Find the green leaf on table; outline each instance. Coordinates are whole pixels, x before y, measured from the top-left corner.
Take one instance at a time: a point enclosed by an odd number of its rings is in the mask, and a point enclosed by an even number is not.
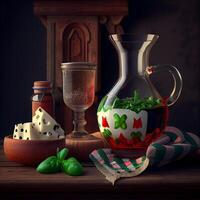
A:
[[[50,156],[39,164],[36,170],[37,172],[47,174],[59,172],[61,168],[61,164],[56,156]]]
[[[73,176],[79,176],[83,174],[83,168],[81,164],[80,164],[76,158],[72,157],[68,159],[63,161],[62,164],[62,169],[65,174]]]
[[[67,157],[68,153],[69,152],[67,148],[63,148],[61,151],[57,152],[57,158],[61,161],[62,161]]]

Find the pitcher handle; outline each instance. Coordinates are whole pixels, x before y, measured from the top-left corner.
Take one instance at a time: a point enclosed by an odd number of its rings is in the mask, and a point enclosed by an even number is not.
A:
[[[150,66],[146,68],[146,73],[149,75],[155,72],[164,71],[164,70],[168,71],[172,75],[174,83],[174,86],[172,91],[170,95],[167,99],[167,105],[170,106],[174,104],[178,99],[181,93],[182,89],[183,81],[182,82],[182,77],[180,73],[177,68],[171,65],[156,65],[154,66]]]

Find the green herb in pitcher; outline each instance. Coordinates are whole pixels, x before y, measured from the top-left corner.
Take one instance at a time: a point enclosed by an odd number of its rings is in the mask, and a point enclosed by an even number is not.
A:
[[[134,92],[133,96],[129,98],[123,99],[116,98],[112,106],[112,108],[130,109],[131,110],[137,113],[141,111],[141,110],[154,108],[160,106],[161,106],[161,100],[159,99],[153,98],[152,96],[142,99],[139,95],[137,91],[134,91]]]
[[[150,96],[143,98],[141,98],[138,92],[134,91],[132,96],[127,98],[121,99],[117,97],[112,101],[106,96],[104,97],[99,105],[97,113],[98,119],[98,124],[101,132],[103,136],[113,149],[121,149],[146,148],[150,143],[161,135],[164,128],[168,119],[167,114],[167,106],[164,100]]]

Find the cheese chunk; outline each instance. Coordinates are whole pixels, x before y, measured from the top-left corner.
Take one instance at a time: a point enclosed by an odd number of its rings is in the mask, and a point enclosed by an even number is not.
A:
[[[37,140],[39,139],[39,135],[37,131],[34,127],[32,122],[28,122],[23,124],[22,123],[18,124],[15,125],[13,136],[14,139],[31,140]]]
[[[63,138],[65,137],[64,132],[64,131],[60,126],[45,110],[40,107],[36,110],[35,114],[32,119],[33,124],[36,129],[37,129],[41,136],[41,139],[56,139]]]
[[[16,124],[14,128],[13,137],[15,139],[23,139],[23,134],[24,128],[23,130],[23,125],[21,122],[20,124]]]
[[[24,129],[23,138],[25,140],[39,140],[40,138],[40,136],[38,132],[35,128],[32,122],[28,122],[23,124]]]

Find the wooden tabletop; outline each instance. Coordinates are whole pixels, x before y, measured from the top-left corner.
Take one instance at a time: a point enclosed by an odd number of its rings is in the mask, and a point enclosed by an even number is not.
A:
[[[117,199],[123,199],[133,197],[136,199],[155,199],[176,199],[179,197],[188,197],[196,199],[200,199],[200,159],[191,157],[158,169],[148,170],[139,176],[120,180],[114,186],[109,182],[104,177],[92,164],[85,164],[85,175],[78,177],[71,177],[62,173],[47,175],[40,174],[36,172],[35,168],[23,166],[13,162],[8,161],[5,157],[1,145],[0,152],[0,199],[31,199],[38,199],[48,197],[48,199],[64,199],[68,198],[79,199],[84,199],[85,196],[88,199],[111,199],[111,197]]]

